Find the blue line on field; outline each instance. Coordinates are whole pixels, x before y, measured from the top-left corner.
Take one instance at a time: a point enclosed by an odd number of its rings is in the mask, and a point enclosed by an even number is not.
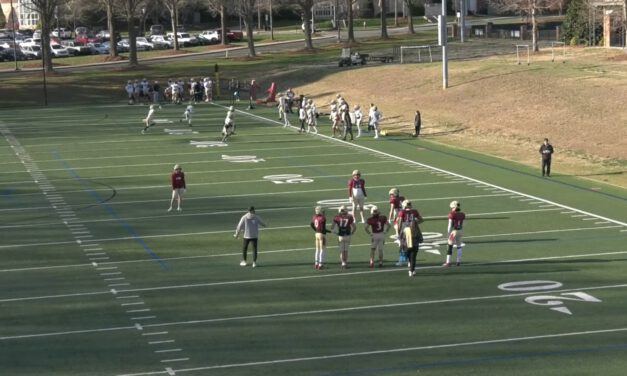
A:
[[[545,181],[570,187],[590,193],[602,195],[623,201],[627,201],[627,198],[622,197],[601,191],[593,190],[550,178],[545,178],[538,175],[525,172],[519,170],[501,166],[495,164],[482,161],[474,158],[462,156],[455,153],[438,150],[421,144],[420,147],[435,153],[439,153],[458,158],[470,161],[487,166],[531,177]],[[416,145],[404,140],[385,137],[384,141],[399,142],[405,144]]]
[[[360,376],[374,374],[379,375],[386,373],[401,371],[412,370],[420,371],[420,370],[444,367],[457,367],[514,360],[521,360],[541,357],[564,356],[570,356],[578,354],[587,354],[614,351],[622,351],[627,349],[627,343],[622,344],[585,348],[571,350],[540,352],[532,352],[506,356],[478,358],[474,359],[456,360],[438,362],[409,364],[397,367],[392,367],[367,369],[343,372],[337,372],[320,374],[320,376]]]
[[[67,163],[57,151],[53,151],[52,153],[55,159],[61,162],[68,174],[78,181],[83,187],[85,192],[95,198],[97,203],[104,208],[107,213],[119,223],[136,242],[140,244],[145,251],[149,254],[151,258],[158,262],[163,270],[170,271],[171,267],[164,261],[147,245],[145,241],[133,228],[127,221],[120,217],[116,211],[92,188],[90,186],[88,182],[77,174],[75,170]]]

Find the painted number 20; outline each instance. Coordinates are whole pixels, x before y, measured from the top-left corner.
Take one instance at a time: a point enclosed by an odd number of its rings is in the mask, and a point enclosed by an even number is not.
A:
[[[276,184],[290,184],[305,183],[309,183],[313,182],[313,179],[305,178],[301,175],[295,174],[283,174],[279,175],[274,175],[266,176],[263,178],[271,181]]]
[[[558,295],[539,295],[529,296],[525,298],[525,302],[530,304],[551,307],[549,309],[566,314],[572,315],[570,309],[565,306],[565,301],[571,301],[590,302],[597,303],[602,301],[584,292],[574,292],[562,293]],[[564,284],[554,281],[535,280],[533,281],[524,281],[504,283],[498,286],[499,289],[512,292],[527,292],[551,290],[561,288]]]

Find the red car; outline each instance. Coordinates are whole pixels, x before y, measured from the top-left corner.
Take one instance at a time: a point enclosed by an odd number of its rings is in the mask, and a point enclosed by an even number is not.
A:
[[[243,33],[242,31],[226,29],[226,38],[230,41],[242,41],[243,39]]]

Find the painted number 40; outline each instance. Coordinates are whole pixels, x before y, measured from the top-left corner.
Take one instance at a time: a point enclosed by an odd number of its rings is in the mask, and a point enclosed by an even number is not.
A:
[[[549,309],[566,314],[572,315],[570,309],[566,307],[565,302],[569,301],[590,302],[597,303],[602,301],[584,292],[578,292],[573,292],[563,293],[556,295],[535,295],[526,297],[524,301],[530,304],[551,307]],[[504,283],[498,286],[499,289],[512,292],[528,292],[552,290],[560,288],[564,285],[560,282],[552,281],[535,280],[533,281],[524,281]]]

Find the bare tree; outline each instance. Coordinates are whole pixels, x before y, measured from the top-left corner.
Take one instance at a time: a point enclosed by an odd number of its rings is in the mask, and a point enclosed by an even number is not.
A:
[[[305,49],[310,50],[314,50],[312,39],[312,25],[311,21],[312,17],[312,8],[314,4],[314,0],[298,0],[297,2],[301,9],[302,18],[304,30],[305,38]]]
[[[550,9],[554,9],[559,6],[559,0],[490,0],[490,2],[499,12],[510,12],[518,14],[529,21],[532,26],[532,51],[539,51],[538,42],[538,16],[545,10]]]
[[[381,25],[381,38],[384,39],[389,39],[388,33],[387,30],[387,22],[386,18],[387,14],[387,0],[379,0],[379,4],[381,15],[380,13]]]
[[[27,6],[31,10],[39,13],[41,25],[41,41],[43,65],[46,72],[53,72],[52,55],[50,45],[50,33],[56,9],[61,5],[61,0],[31,0],[30,5],[28,2],[23,5]]]
[[[117,35],[117,30],[115,26],[115,18],[116,0],[100,0],[106,11],[107,17],[107,28],[109,32],[110,38],[110,44],[109,42],[110,50],[109,54],[112,58],[116,58],[118,55],[116,35]]]
[[[230,0],[208,0],[208,8],[212,14],[219,14],[220,18],[221,36],[221,41],[223,45],[228,44],[228,39],[226,35],[226,26],[227,2],[230,2]]]
[[[169,11],[171,16],[171,25],[173,33],[174,43],[174,50],[177,51],[179,50],[178,37],[178,32],[177,34],[178,26],[178,12],[179,8],[183,1],[184,0],[163,0],[166,7]]]
[[[253,28],[254,16],[257,10],[256,5],[257,0],[234,0],[236,13],[240,15],[243,19],[245,24],[248,46],[249,50],[249,54],[252,58],[256,56],[254,41]]]
[[[127,22],[128,26],[129,54],[129,66],[138,66],[137,50],[136,39],[137,36],[136,31],[136,17],[141,4],[143,4],[143,0],[122,0],[123,4],[123,10],[126,17]]]
[[[406,13],[408,20],[407,30],[408,34],[415,34],[415,31],[413,21],[412,9],[415,0],[404,0],[405,4],[407,8],[407,13]]]
[[[347,39],[348,37],[348,43],[354,43],[356,42],[354,32],[354,18],[353,5],[355,4],[356,0],[346,0],[346,9],[347,15],[348,29],[348,33]]]

